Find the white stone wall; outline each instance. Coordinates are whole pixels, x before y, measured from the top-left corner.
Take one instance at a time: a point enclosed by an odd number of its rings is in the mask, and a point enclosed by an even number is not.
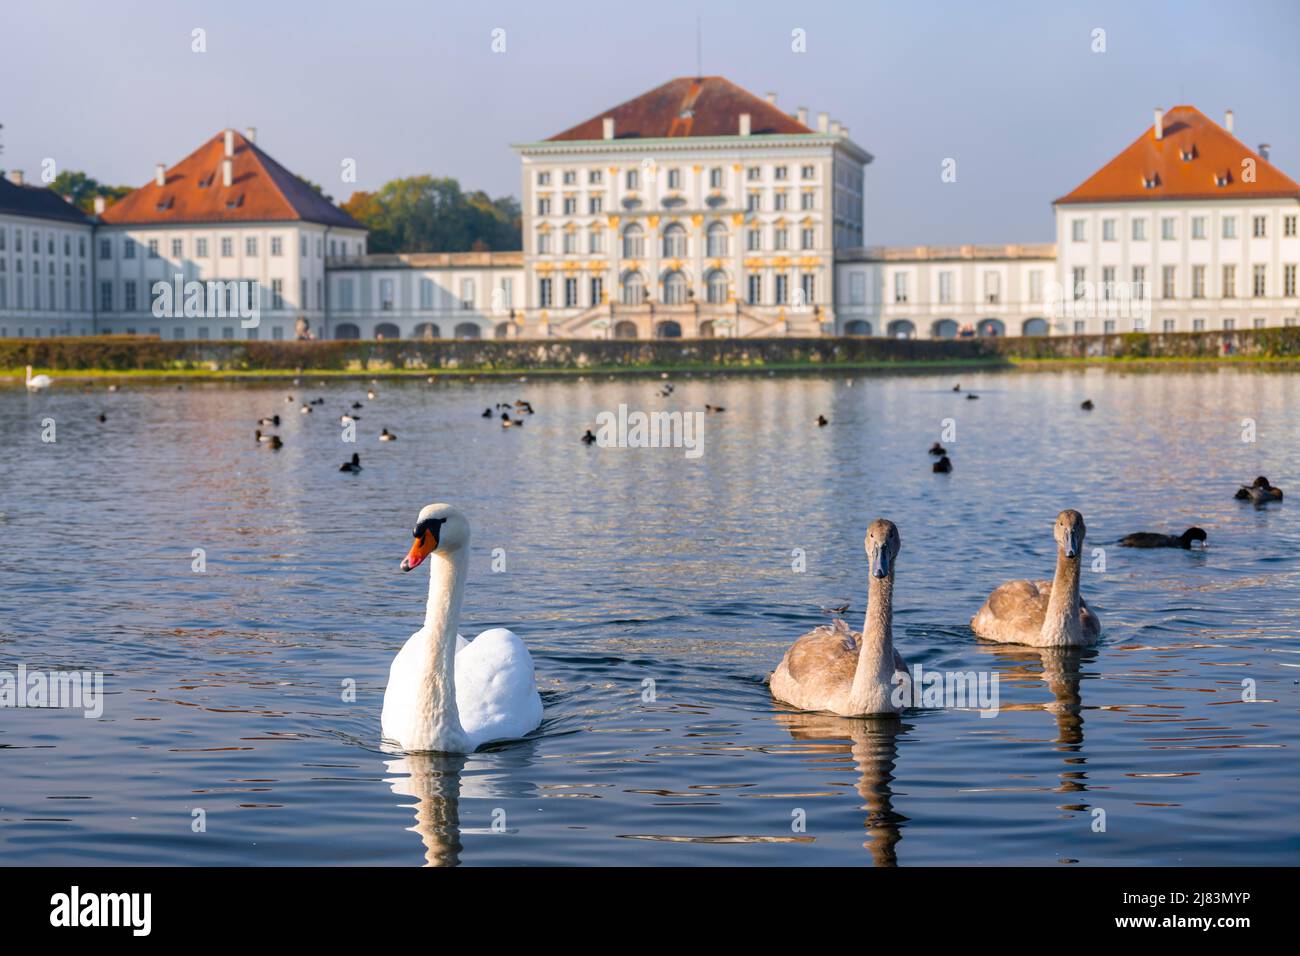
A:
[[[71,335],[91,335],[94,325],[91,277],[93,272],[90,225],[0,213],[0,337]]]
[[[1191,202],[1142,202],[1095,204],[1060,204],[1056,208],[1059,283],[1070,304],[1056,331],[1090,333],[1135,331],[1145,322],[1148,331],[1191,331],[1295,325],[1300,315],[1296,270],[1300,262],[1300,200],[1268,200],[1210,200]],[[1135,269],[1145,270],[1144,308],[1120,308],[1120,298],[1134,294]],[[1255,294],[1256,267],[1262,267],[1263,294]],[[1225,266],[1231,267],[1234,289],[1225,288]],[[1167,290],[1165,268],[1172,268],[1172,285]],[[1087,284],[1076,292],[1076,278]],[[1115,287],[1107,279],[1113,269]]]

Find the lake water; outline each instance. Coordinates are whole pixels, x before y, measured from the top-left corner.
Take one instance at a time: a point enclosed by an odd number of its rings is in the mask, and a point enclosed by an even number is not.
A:
[[[1260,473],[1300,497],[1300,374],[1223,368],[1188,373],[1088,371],[921,375],[682,378],[665,398],[656,379],[380,383],[371,402],[362,383],[128,385],[117,393],[60,382],[47,394],[0,390],[0,669],[103,671],[105,700],[99,720],[70,709],[0,708],[0,845],[5,863],[74,864],[1197,864],[1300,863],[1300,639],[1300,501],[1258,508],[1231,498],[1236,486]],[[501,624],[516,630],[532,650],[547,715],[536,737],[465,757],[396,758],[380,749],[379,714],[390,660],[423,619],[427,572],[399,573],[419,508],[442,499],[459,505],[474,523],[473,555],[461,629],[468,636]],[[862,535],[876,515],[898,523],[895,642],[911,665],[998,675],[1000,712],[934,707],[875,722],[793,713],[770,699],[764,680],[793,639],[826,619],[819,606],[850,600],[849,623],[860,628],[868,582]],[[1051,577],[1055,513],[1077,507],[1088,521],[1083,591],[1106,629],[1100,647],[1068,654],[978,643],[967,624],[990,590],[1011,577]],[[620,402],[640,410],[727,408],[705,419],[702,456],[689,460],[681,449],[586,448],[577,437]],[[1207,551],[1128,551],[1112,544],[1131,530],[1179,532],[1193,523],[1209,532]],[[522,429],[480,418],[484,406],[522,397],[538,410]],[[926,451],[947,417],[955,421],[951,475],[934,475]],[[255,445],[256,418],[282,415],[280,452]],[[341,442],[340,411],[360,399],[358,444]],[[354,449],[363,457],[360,475],[336,470]],[[41,442],[44,418],[55,419],[57,441]],[[301,416],[302,398],[326,403]]]

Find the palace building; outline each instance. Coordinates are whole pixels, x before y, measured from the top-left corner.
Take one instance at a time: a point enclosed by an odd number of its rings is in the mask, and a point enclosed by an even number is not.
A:
[[[0,336],[135,333],[174,339],[287,339],[307,328],[317,338],[609,338],[867,335],[910,338],[1241,329],[1295,325],[1300,317],[1296,271],[1300,258],[1300,187],[1270,162],[1266,144],[1252,150],[1235,137],[1231,111],[1221,126],[1190,105],[1156,112],[1154,124],[1080,185],[1055,201],[1056,243],[868,248],[863,243],[868,154],[827,112],[781,111],[774,93],[760,98],[717,76],[677,78],[541,141],[515,144],[522,171],[522,251],[368,255],[366,229],[261,149],[253,131],[225,130],[118,202],[90,218],[47,189],[25,185],[19,172],[0,182]],[[189,315],[157,308],[153,290],[159,281],[211,283],[222,289],[219,314]],[[243,323],[234,306],[241,289],[257,299],[259,321]]]

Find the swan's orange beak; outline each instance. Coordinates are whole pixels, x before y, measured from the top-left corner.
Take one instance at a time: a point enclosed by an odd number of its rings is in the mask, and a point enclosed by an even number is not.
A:
[[[408,554],[402,561],[399,569],[404,572],[408,572],[421,564],[428,555],[437,548],[437,538],[426,530],[416,538]]]

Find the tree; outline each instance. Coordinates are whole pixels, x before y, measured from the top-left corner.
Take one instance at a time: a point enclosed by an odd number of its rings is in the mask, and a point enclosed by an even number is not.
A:
[[[85,213],[93,213],[94,199],[101,195],[109,201],[109,205],[133,191],[133,187],[125,186],[108,186],[100,183],[84,172],[71,170],[64,170],[57,175],[50,185],[52,191],[67,198]]]
[[[453,252],[477,250],[516,250],[521,248],[521,209],[517,200],[510,196],[494,199],[481,191],[465,193],[456,179],[424,175],[392,180],[375,192],[356,192],[342,205],[342,209],[370,229],[368,249],[375,253],[432,251]]]

